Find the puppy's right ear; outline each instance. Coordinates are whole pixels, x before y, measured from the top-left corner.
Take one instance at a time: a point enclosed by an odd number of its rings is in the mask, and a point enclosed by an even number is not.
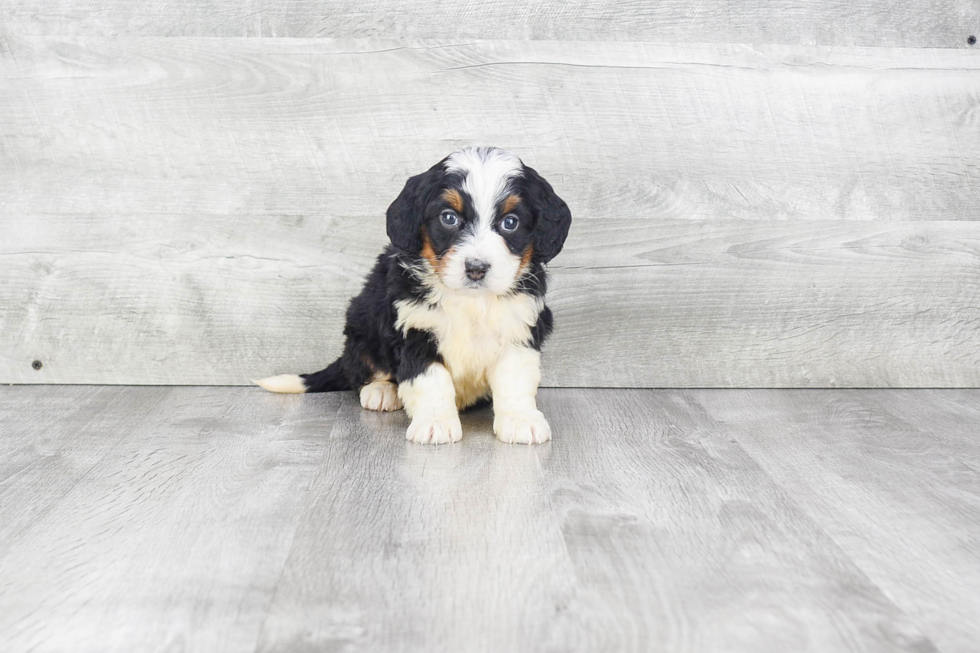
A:
[[[425,209],[437,187],[439,179],[444,170],[440,162],[425,172],[409,178],[398,196],[387,209],[387,233],[392,244],[395,248],[409,254],[415,255],[421,251],[423,245],[422,236],[422,227]]]

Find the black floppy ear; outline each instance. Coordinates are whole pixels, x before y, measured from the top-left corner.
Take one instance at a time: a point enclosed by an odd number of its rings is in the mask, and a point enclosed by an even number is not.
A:
[[[397,249],[410,254],[417,254],[421,251],[423,244],[421,232],[425,209],[444,171],[443,162],[440,162],[425,172],[409,178],[398,196],[387,209],[387,233],[393,246]]]
[[[570,227],[572,218],[568,206],[554,191],[551,185],[532,168],[524,166],[523,174],[525,182],[525,197],[532,211],[535,220],[533,233],[534,255],[543,263],[547,263],[561,251]]]

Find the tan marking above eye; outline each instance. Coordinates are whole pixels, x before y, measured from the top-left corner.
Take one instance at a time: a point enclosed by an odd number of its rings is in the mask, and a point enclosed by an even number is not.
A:
[[[456,212],[462,212],[464,207],[463,204],[463,199],[460,193],[455,189],[447,189],[442,192],[442,197]]]
[[[514,210],[522,201],[520,196],[515,194],[511,194],[505,198],[502,208],[502,212],[506,214]]]

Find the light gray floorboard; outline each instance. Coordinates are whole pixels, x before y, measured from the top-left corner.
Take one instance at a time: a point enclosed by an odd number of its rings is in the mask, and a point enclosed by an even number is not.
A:
[[[2,651],[251,651],[277,582],[339,402],[338,396],[286,397],[222,388],[48,388],[0,388],[0,402],[12,415],[4,421],[0,445],[6,450],[13,446],[36,460],[26,471],[5,475],[0,486],[0,636]],[[85,461],[91,468],[80,478],[72,478],[63,459]],[[20,527],[12,536],[5,524],[12,518]]]
[[[318,479],[263,631],[261,651],[331,650],[474,651],[856,651],[933,650],[933,646],[815,524],[806,517],[719,425],[679,394],[636,391],[544,391],[542,405],[556,432],[555,443],[530,449],[499,444],[491,437],[489,410],[467,416],[461,445],[426,449],[403,442],[405,416],[362,414],[352,397],[343,404],[325,460],[327,470]]]
[[[578,578],[577,603],[565,618],[564,646],[586,651],[748,651],[933,650],[933,644],[868,579],[732,438],[732,434],[679,392],[574,390],[545,394],[544,409],[552,418],[559,437],[541,457],[554,509],[561,517],[563,535]],[[580,620],[591,625],[584,633],[578,626]]]
[[[403,412],[384,415],[364,413],[351,395],[343,405],[330,441],[323,471],[311,491],[311,500],[265,624],[260,651],[284,653],[303,650],[410,651],[533,650],[542,643],[574,591],[574,575],[564,546],[557,515],[552,510],[537,448],[500,445],[488,432],[489,415],[486,410],[463,416],[464,440],[460,446],[428,448],[408,443],[403,436],[408,422]]]
[[[129,434],[140,431],[144,420],[170,391],[162,388],[112,388],[101,386],[64,387],[33,389],[26,387],[0,388],[0,556],[16,544],[26,531],[42,520]]]
[[[30,651],[444,651],[860,651],[967,652],[980,636],[976,620],[979,591],[977,445],[971,434],[980,428],[979,391],[770,391],[542,390],[540,405],[553,424],[555,440],[538,447],[502,445],[492,438],[488,408],[464,415],[464,440],[456,446],[424,447],[405,442],[406,415],[362,412],[353,393],[283,397],[245,388],[75,388],[0,387],[0,524],[13,516],[20,528],[0,530],[0,651]],[[70,485],[50,495],[64,475]]]
[[[790,0],[724,0],[707,3],[673,0],[646,2],[639,0],[586,0],[522,2],[515,0],[479,0],[465,3],[438,0],[185,0],[181,2],[133,2],[125,0],[0,0],[0,28],[18,34],[154,35],[159,36],[320,36],[324,37],[399,36],[430,38],[513,38],[520,39],[783,43],[844,45],[967,47],[967,35],[980,29],[980,8],[975,3],[950,0],[923,0],[914,4],[879,0],[827,0],[823,2],[794,2]]]
[[[977,650],[980,603],[980,455],[980,414],[976,409],[979,392],[904,391],[816,392],[767,391],[691,392],[693,400],[705,406],[710,416],[729,427],[734,438],[840,546],[842,550],[946,652],[970,653]]]

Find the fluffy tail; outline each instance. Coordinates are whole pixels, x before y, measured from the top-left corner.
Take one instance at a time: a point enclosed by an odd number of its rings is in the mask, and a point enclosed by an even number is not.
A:
[[[284,374],[251,381],[269,391],[279,393],[311,393],[347,390],[351,388],[342,370],[341,360],[338,359],[326,368],[318,372],[300,375],[290,374]]]

